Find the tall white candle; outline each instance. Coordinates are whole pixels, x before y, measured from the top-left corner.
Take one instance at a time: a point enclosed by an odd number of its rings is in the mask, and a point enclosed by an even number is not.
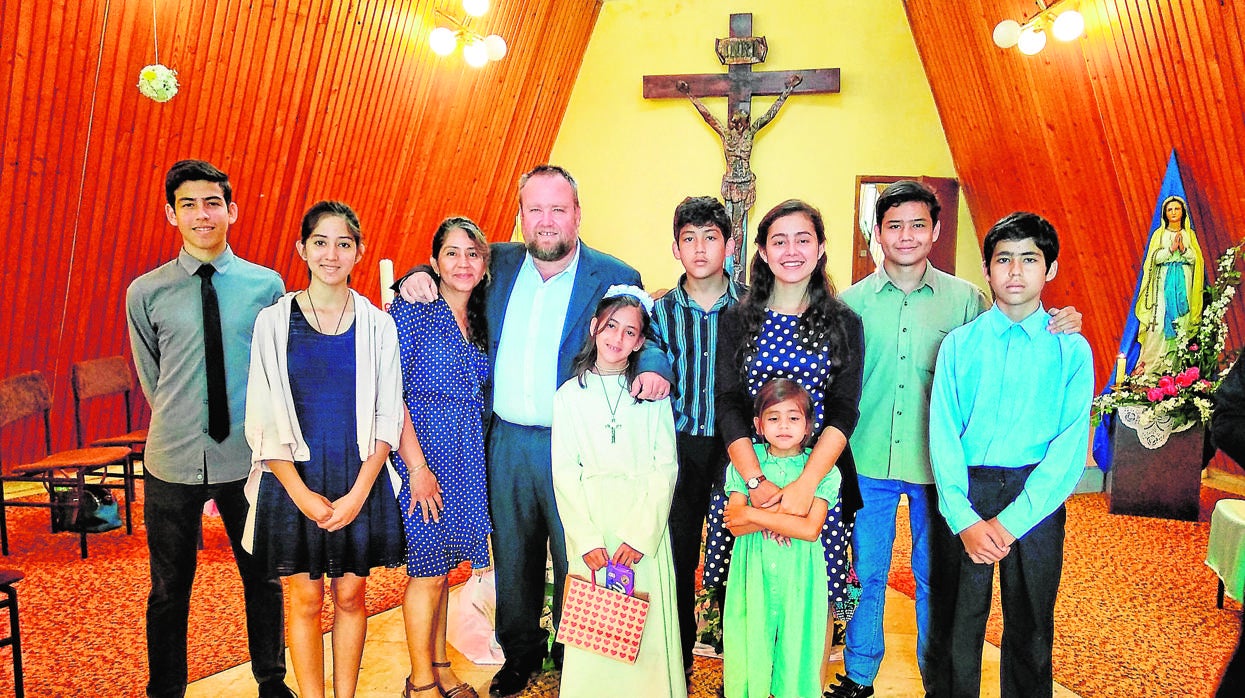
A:
[[[1126,355],[1122,353],[1117,356],[1115,376],[1115,383],[1120,384],[1123,382],[1126,376]]]
[[[380,288],[380,295],[383,309],[387,309],[394,300],[395,294],[391,289],[394,279],[394,269],[392,260],[388,259],[381,259],[379,262]]]

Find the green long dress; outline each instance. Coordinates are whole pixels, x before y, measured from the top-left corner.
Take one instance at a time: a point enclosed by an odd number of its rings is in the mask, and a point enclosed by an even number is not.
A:
[[[820,673],[828,615],[826,564],[822,541],[790,540],[790,545],[781,545],[757,532],[739,537],[735,540],[723,618],[724,648],[724,690],[726,698],[801,698],[821,695]],[[808,456],[771,457],[763,444],[754,446],[764,477],[783,488],[800,476]],[[813,496],[825,500],[831,508],[838,501],[841,475],[836,467],[819,483]],[[736,469],[727,467],[726,492],[749,492]]]

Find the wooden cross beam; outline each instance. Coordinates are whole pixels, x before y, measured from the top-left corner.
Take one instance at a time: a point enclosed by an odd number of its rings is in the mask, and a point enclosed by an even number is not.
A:
[[[728,97],[728,119],[739,111],[751,117],[751,97],[756,96],[775,96],[781,94],[790,75],[799,75],[803,80],[792,90],[792,94],[813,94],[836,93],[840,90],[839,68],[811,69],[788,71],[752,71],[752,64],[764,62],[768,48],[766,37],[752,37],[752,13],[730,14],[730,36],[725,39],[717,39],[715,47],[720,61],[728,67],[728,73],[643,76],[643,97],[647,99],[662,98],[686,98],[676,87],[681,80],[689,85],[693,94],[702,97]]]
[[[752,37],[752,15],[748,13],[730,15],[730,37],[716,40],[715,49],[720,61],[729,67],[726,74],[696,74],[643,76],[643,97],[648,98],[687,98],[722,141],[727,170],[722,180],[721,195],[732,226],[730,233],[735,242],[733,277],[743,283],[745,276],[747,214],[756,200],[755,177],[749,166],[755,135],[773,119],[792,93],[837,93],[839,89],[839,68],[754,72],[751,65],[765,61],[768,48],[766,37]],[[778,95],[777,99],[765,114],[756,120],[751,120],[751,100],[754,95]],[[725,119],[719,121],[699,98],[710,97],[728,97],[728,111]]]

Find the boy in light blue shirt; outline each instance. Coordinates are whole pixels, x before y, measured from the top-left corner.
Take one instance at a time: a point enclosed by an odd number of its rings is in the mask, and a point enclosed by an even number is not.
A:
[[[1053,679],[1051,664],[1055,603],[1061,574],[1066,514],[1063,505],[1085,469],[1089,435],[1089,410],[1094,387],[1090,347],[1082,335],[1052,334],[1047,328],[1050,317],[1041,304],[1042,287],[1057,274],[1058,238],[1052,225],[1033,213],[1013,213],[992,226],[983,243],[984,268],[995,298],[994,306],[972,322],[951,332],[942,344],[937,359],[930,406],[930,449],[940,511],[947,524],[936,537],[932,619],[933,641],[941,646],[931,654],[948,665],[937,674],[947,685],[930,687],[932,696],[979,696],[981,659],[995,563],[999,563],[1005,631],[1001,647],[1001,696],[1051,696]]]

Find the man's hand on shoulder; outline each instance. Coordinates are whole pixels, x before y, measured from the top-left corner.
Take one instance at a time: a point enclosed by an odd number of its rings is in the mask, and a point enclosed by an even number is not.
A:
[[[1048,325],[1048,330],[1054,334],[1072,334],[1081,333],[1083,315],[1072,306],[1068,306],[1061,309],[1050,308],[1050,312],[1052,317]]]
[[[410,274],[401,281],[399,287],[402,298],[410,303],[430,303],[438,297],[437,287],[430,274],[425,271],[419,270]]]
[[[652,371],[639,374],[634,381],[630,392],[631,396],[643,400],[654,401],[660,400],[668,396],[670,391],[670,382],[657,373]]]

